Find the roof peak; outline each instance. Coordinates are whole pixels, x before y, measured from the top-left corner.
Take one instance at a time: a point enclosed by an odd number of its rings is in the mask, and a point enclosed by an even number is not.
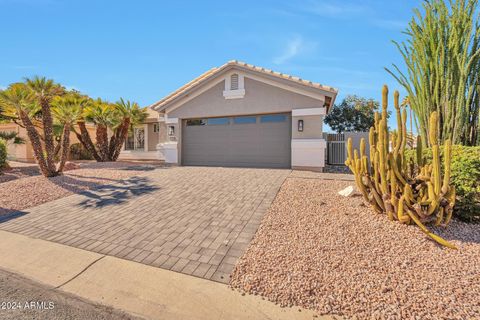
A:
[[[338,93],[338,89],[307,80],[294,76],[278,72],[262,67],[257,66],[238,60],[229,60],[228,62],[218,67],[212,68],[168,95],[150,106],[152,108],[157,108],[165,105],[180,96],[185,92],[191,89],[201,83],[207,80],[228,67],[238,67],[247,70],[261,73],[265,75],[276,77],[276,78],[290,81],[313,88],[327,91],[336,95]]]
[[[266,68],[247,63],[239,60],[230,60],[222,66],[215,68],[220,70],[221,68],[229,65],[233,65],[237,66],[244,67],[258,71],[275,75],[275,76],[279,76],[285,79],[293,80],[301,83],[320,88],[325,90],[334,92],[338,94],[338,89],[330,86],[323,85],[319,83],[308,80],[303,79],[299,77],[290,75],[285,73],[279,72]]]

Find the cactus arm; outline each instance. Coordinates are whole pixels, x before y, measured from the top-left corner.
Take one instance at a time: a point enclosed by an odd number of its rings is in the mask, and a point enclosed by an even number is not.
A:
[[[439,226],[443,219],[444,213],[444,207],[440,207],[439,209],[439,213],[438,214],[435,222],[435,226]]]
[[[379,152],[377,151],[375,152],[374,165],[374,170],[375,168],[374,175],[374,180],[375,188],[379,193],[380,191],[380,178],[379,171],[380,173],[379,164],[380,160],[379,159]]]
[[[379,165],[380,177],[381,181],[380,182],[381,192],[383,193],[387,193],[387,189],[386,166],[386,156],[387,152],[385,148],[386,140],[385,128],[386,124],[384,119],[383,118],[380,122],[380,126],[379,143],[378,148],[379,146]]]
[[[442,188],[441,187],[442,194],[446,194],[448,191],[450,182],[451,168],[451,152],[452,148],[450,139],[445,140],[444,151],[444,174]]]
[[[417,164],[420,168],[423,167],[423,153],[422,155],[423,150],[422,143],[422,139],[420,135],[418,135],[417,138],[416,154],[417,158]]]
[[[415,214],[409,210],[406,211],[406,212],[419,228],[428,236],[441,245],[453,249],[457,249],[457,247],[452,244],[444,239],[430,232],[422,223]]]
[[[407,122],[407,113],[405,109],[403,109],[402,114],[402,125],[401,129],[402,133],[402,138],[400,144],[400,150],[401,164],[403,167],[404,171],[407,167],[407,163],[405,157],[405,150],[407,139],[406,120]]]

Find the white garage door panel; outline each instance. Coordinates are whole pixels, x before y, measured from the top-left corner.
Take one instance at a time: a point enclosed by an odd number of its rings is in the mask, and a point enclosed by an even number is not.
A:
[[[273,167],[290,168],[291,140],[291,119],[289,114],[283,114],[287,117],[285,122],[260,122],[260,116],[257,116],[256,123],[252,124],[235,124],[233,118],[229,118],[229,124],[223,125],[205,125],[187,126],[185,121],[183,121],[182,160],[184,165],[238,166],[255,167]]]

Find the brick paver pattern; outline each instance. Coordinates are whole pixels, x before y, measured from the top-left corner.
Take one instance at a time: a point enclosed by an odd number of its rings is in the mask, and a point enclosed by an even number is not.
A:
[[[185,167],[157,168],[141,176],[95,190],[57,200],[26,210],[15,217],[0,219],[0,229],[18,233],[83,249],[134,261],[199,277],[226,283],[237,259],[241,256],[253,237],[265,213],[290,170],[237,168]]]

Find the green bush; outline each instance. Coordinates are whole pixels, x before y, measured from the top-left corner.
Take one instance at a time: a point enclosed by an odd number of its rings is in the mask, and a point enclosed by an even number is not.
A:
[[[451,181],[456,189],[457,199],[454,211],[455,216],[464,221],[480,223],[480,147],[472,147],[456,145],[452,147]],[[416,160],[416,150],[406,150],[407,158]],[[423,153],[425,158],[430,161],[432,157],[431,149],[424,149]],[[441,156],[443,156],[443,148],[440,148],[441,152]]]
[[[0,170],[6,167],[7,163],[7,149],[6,142],[2,139],[0,139]]]
[[[70,154],[69,156],[70,160],[93,160],[93,158],[89,151],[85,149],[81,143],[75,143],[71,145],[70,146]]]

